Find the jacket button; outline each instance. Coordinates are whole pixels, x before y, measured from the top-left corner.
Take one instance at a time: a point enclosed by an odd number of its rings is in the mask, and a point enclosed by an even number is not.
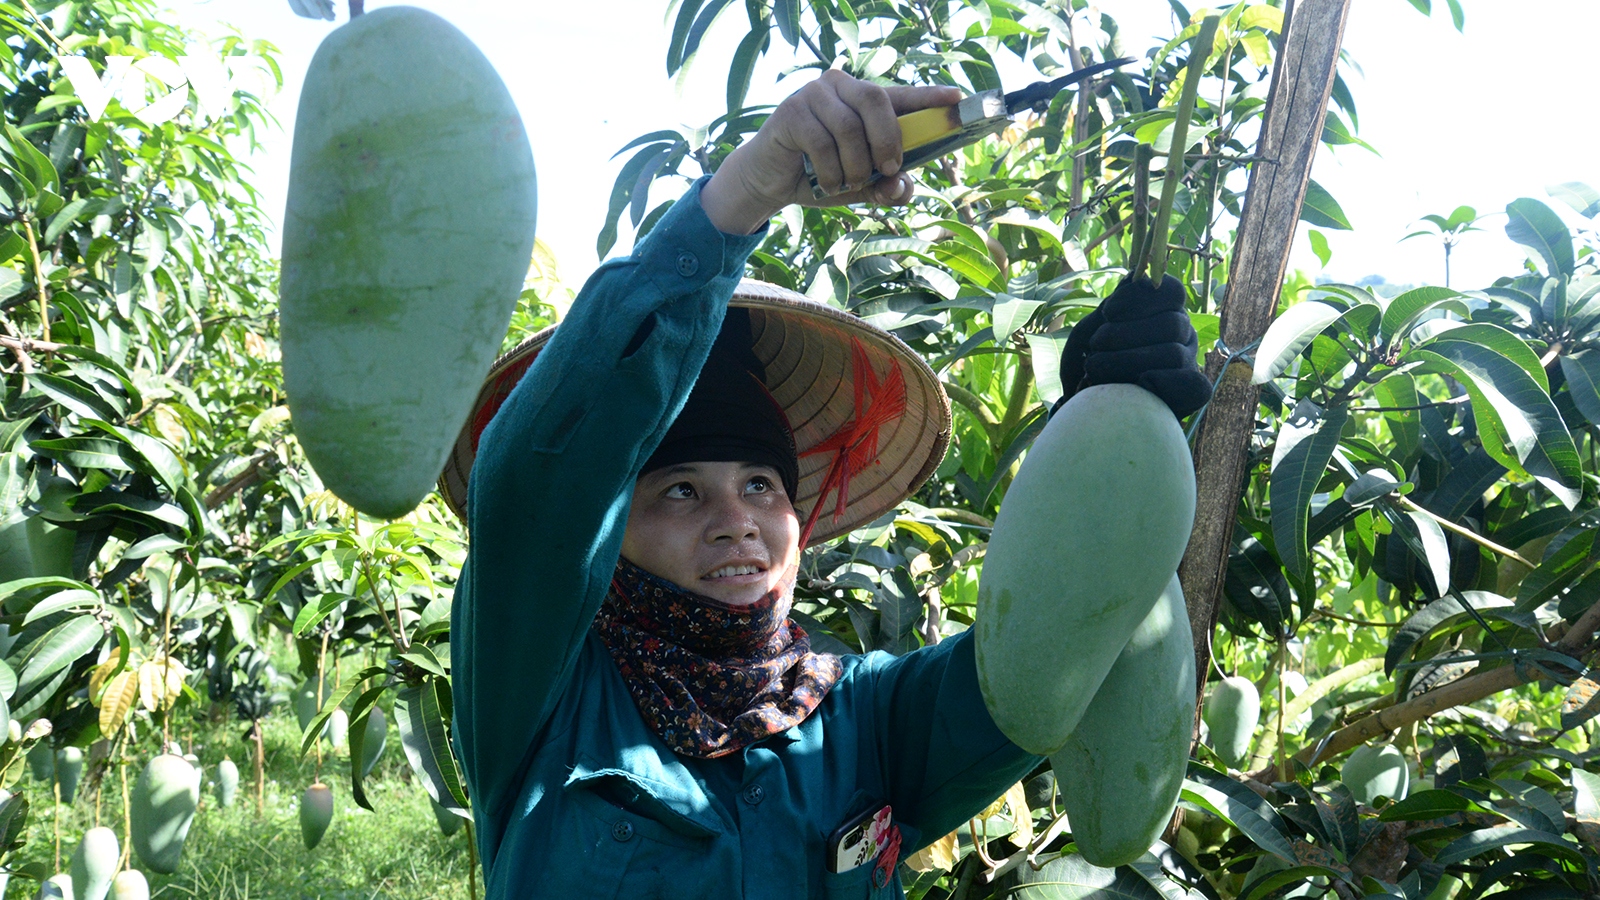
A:
[[[676,262],[677,270],[681,276],[688,277],[693,276],[698,270],[699,265],[698,260],[693,254],[685,251],[679,253]]]
[[[750,805],[759,805],[764,799],[764,790],[762,786],[758,784],[752,784],[745,788],[743,795],[745,801]]]
[[[614,824],[612,831],[612,835],[615,840],[619,842],[626,842],[630,840],[634,833],[634,828],[630,821],[622,820]]]

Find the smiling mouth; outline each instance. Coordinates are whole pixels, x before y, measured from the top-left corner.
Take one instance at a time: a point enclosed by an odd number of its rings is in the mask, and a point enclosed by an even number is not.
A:
[[[703,577],[713,579],[759,574],[764,571],[761,567],[753,565],[728,565],[715,570],[708,575]]]

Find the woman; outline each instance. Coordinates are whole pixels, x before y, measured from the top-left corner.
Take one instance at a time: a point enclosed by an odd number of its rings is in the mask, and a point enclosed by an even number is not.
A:
[[[768,219],[789,202],[814,203],[801,156],[808,155],[832,202],[905,203],[912,191],[900,165],[898,113],[957,102],[953,88],[881,88],[832,70],[781,104],[757,134],[675,204],[631,257],[601,266],[559,327],[513,351],[493,371],[441,485],[470,526],[470,548],[453,611],[455,734],[473,802],[489,897],[898,897],[897,861],[967,820],[1039,763],[998,732],[983,705],[967,634],[896,658],[880,653],[842,658],[812,651],[808,637],[788,616],[800,550],[876,518],[910,495],[941,461],[948,438],[949,407],[931,370],[899,342],[851,317],[774,288],[739,284],[746,255],[760,243]],[[889,176],[863,189],[873,168]]]

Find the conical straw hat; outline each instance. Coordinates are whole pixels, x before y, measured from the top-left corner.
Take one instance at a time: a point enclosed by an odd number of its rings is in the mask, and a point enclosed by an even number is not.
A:
[[[756,358],[765,366],[765,385],[788,417],[799,457],[799,483],[794,505],[804,527],[812,526],[806,544],[818,544],[874,521],[914,493],[941,463],[949,442],[951,419],[948,397],[930,367],[900,340],[856,317],[777,286],[746,279],[737,287],[729,306],[748,309]],[[534,335],[495,361],[438,483],[450,508],[464,519],[470,473],[480,435],[555,330],[551,328]]]

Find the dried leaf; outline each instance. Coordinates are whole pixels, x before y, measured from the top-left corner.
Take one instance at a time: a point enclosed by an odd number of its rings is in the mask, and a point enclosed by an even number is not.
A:
[[[954,867],[958,845],[958,833],[952,833],[940,838],[907,859],[906,864],[916,871],[923,872],[935,870],[949,871]]]

